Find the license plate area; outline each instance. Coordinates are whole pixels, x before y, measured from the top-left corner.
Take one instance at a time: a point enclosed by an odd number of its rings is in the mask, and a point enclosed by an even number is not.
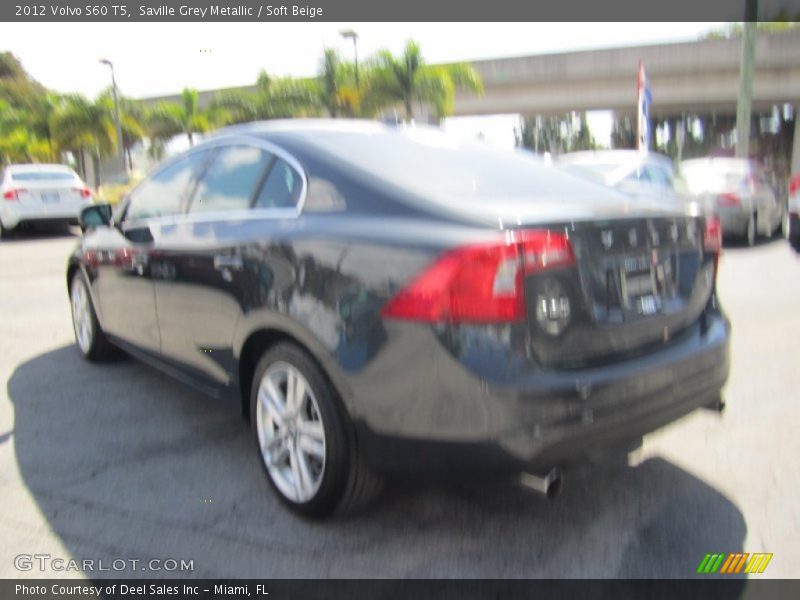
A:
[[[641,316],[650,316],[664,311],[665,302],[675,297],[677,292],[674,275],[673,262],[670,256],[660,256],[654,251],[651,255],[644,255],[624,258],[619,269],[620,294],[623,311]]]
[[[58,203],[60,200],[60,194],[57,192],[40,192],[41,201],[44,203],[50,204],[54,203]]]

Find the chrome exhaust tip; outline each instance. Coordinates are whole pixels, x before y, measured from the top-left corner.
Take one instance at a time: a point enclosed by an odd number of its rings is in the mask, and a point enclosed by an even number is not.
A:
[[[726,403],[724,397],[720,395],[704,407],[707,410],[721,414],[723,413],[726,407]]]
[[[520,483],[526,487],[540,493],[551,500],[557,497],[561,492],[563,481],[563,473],[559,467],[555,467],[543,475],[526,472],[520,473]]]

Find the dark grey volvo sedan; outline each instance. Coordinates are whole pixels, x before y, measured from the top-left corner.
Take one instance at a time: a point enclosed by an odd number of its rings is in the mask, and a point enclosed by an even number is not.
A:
[[[226,129],[165,165],[134,189],[112,214],[109,206],[93,205],[80,215],[84,236],[70,258],[66,272],[78,350],[89,360],[100,360],[121,349],[213,395],[235,401],[250,419],[257,451],[271,485],[285,504],[301,514],[318,517],[363,504],[378,491],[381,475],[424,471],[449,474],[520,473],[544,492],[558,484],[560,467],[609,448],[621,447],[697,408],[721,406],[721,390],[729,372],[729,325],[714,294],[720,239],[718,222],[623,194],[560,171],[528,156],[456,141],[436,129],[390,127],[371,122],[307,120],[245,125]]]

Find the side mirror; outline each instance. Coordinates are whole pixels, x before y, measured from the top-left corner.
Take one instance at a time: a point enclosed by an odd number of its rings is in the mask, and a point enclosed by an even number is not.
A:
[[[102,204],[95,204],[85,207],[81,212],[79,216],[79,223],[80,227],[83,232],[101,226],[107,226],[111,224],[112,208],[108,203]]]

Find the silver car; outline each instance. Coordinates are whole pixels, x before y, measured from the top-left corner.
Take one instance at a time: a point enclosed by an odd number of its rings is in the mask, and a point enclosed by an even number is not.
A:
[[[38,223],[57,224],[76,223],[81,210],[92,202],[93,193],[74,171],[65,165],[53,164],[13,164],[5,167],[0,176],[0,237],[5,237],[8,233],[21,225]]]
[[[744,238],[748,245],[753,245],[760,234],[770,238],[783,221],[784,209],[773,187],[767,179],[763,170],[756,162],[744,159],[726,158],[701,158],[681,162],[680,171],[689,191],[705,204],[707,210],[714,212],[719,216],[724,237],[739,236]]]
[[[681,195],[682,189],[676,177],[672,160],[666,156],[652,152],[642,153],[635,150],[601,150],[567,153],[558,158],[558,164],[567,171],[593,179],[604,184],[630,193],[669,198],[674,198]]]

